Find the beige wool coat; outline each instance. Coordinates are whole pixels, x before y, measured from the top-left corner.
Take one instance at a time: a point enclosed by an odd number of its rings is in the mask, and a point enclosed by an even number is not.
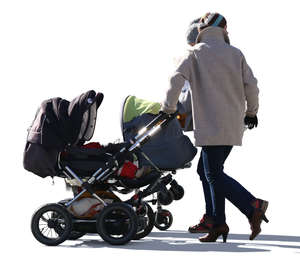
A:
[[[244,129],[244,118],[246,114],[252,116],[256,115],[258,111],[258,92],[257,81],[248,65],[244,56],[241,51],[225,42],[225,39],[228,40],[226,31],[218,27],[208,27],[198,34],[199,43],[190,49],[179,65],[170,80],[170,86],[166,93],[166,97],[162,103],[162,109],[164,112],[171,113],[175,111],[181,90],[184,85],[185,80],[189,81],[191,88],[194,131],[196,146],[219,145],[241,145]]]

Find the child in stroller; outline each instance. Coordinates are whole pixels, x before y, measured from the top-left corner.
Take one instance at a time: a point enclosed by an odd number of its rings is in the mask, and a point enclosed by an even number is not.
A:
[[[42,177],[51,176],[63,177],[72,188],[74,192],[74,198],[46,205],[38,209],[32,217],[31,226],[32,233],[39,242],[48,245],[57,245],[68,239],[75,239],[86,233],[93,233],[98,232],[102,239],[111,244],[124,244],[133,239],[139,239],[149,234],[155,222],[158,227],[167,228],[172,217],[161,210],[161,204],[169,204],[173,198],[180,199],[183,195],[183,190],[170,175],[163,176],[163,170],[156,166],[141,150],[158,130],[165,127],[171,122],[175,115],[158,114],[142,131],[129,138],[127,132],[133,134],[132,127],[130,131],[123,128],[125,143],[113,144],[100,148],[90,148],[82,147],[84,143],[92,138],[96,122],[97,110],[103,99],[103,94],[89,91],[76,98],[71,102],[58,98],[50,99],[43,102],[29,131],[24,154],[24,168]],[[120,169],[128,163],[139,159],[142,154],[150,163],[151,167],[142,164],[139,168],[140,172],[146,172],[143,177],[130,179],[120,175]],[[98,203],[94,209],[94,214],[76,215],[75,205],[84,198],[95,199]],[[150,201],[158,204],[158,210],[156,214],[145,200],[146,197],[157,192],[157,198]],[[127,201],[121,201],[115,192],[126,194],[135,191],[134,196]],[[128,105],[131,98],[127,98],[124,107]],[[197,152],[193,150],[191,161]],[[165,188],[168,184],[172,185],[170,189]]]

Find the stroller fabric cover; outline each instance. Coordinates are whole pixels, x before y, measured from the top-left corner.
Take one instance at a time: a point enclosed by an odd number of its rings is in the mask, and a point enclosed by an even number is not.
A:
[[[103,99],[103,94],[102,94],[91,90],[77,97],[70,102],[59,97],[45,100],[38,109],[32,124],[28,131],[27,142],[25,148],[23,159],[23,165],[25,169],[41,177],[54,176],[57,174],[55,169],[57,161],[58,153],[63,150],[66,146],[72,146],[82,142],[90,140],[93,134],[95,126],[97,110]]]
[[[178,120],[172,120],[166,128],[164,128],[153,136],[146,144],[144,144],[141,150],[148,156],[155,165],[161,169],[175,169],[183,167],[187,163],[193,160],[197,152],[197,150],[191,142],[189,138],[183,134],[183,133]],[[130,96],[125,99],[122,111],[122,127],[123,137],[126,142],[136,136],[137,132],[150,122],[157,115],[161,108],[161,104],[156,102],[151,102],[141,99],[139,99],[134,96]],[[152,165],[140,154],[138,154],[140,165]]]

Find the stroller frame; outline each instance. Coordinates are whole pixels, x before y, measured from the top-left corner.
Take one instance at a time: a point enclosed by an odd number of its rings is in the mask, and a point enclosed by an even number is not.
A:
[[[59,156],[58,163],[60,170],[68,179],[72,179],[71,176],[77,180],[83,188],[81,192],[76,195],[73,199],[63,205],[66,207],[68,207],[76,201],[86,192],[88,192],[101,203],[105,206],[107,205],[95,192],[92,187],[93,183],[104,181],[117,170],[120,165],[118,159],[122,157],[126,152],[132,152],[140,147],[145,143],[158,131],[163,127],[166,127],[168,123],[176,117],[177,113],[171,114],[172,115],[161,113],[141,130],[139,132],[133,139],[126,143],[125,147],[124,147],[109,160],[104,168],[100,168],[94,172],[90,178],[86,181],[83,181],[69,166],[65,166],[63,170],[60,165],[60,154]],[[150,159],[146,157],[147,161]]]
[[[166,230],[172,225],[173,219],[172,214],[168,210],[162,209],[162,205],[167,205],[171,203],[173,199],[178,200],[183,197],[184,191],[182,187],[172,178],[171,173],[164,177],[163,174],[167,172],[176,173],[176,169],[159,169],[139,148],[161,129],[165,127],[177,116],[177,112],[173,114],[167,114],[160,112],[153,120],[144,127],[132,138],[128,141],[122,144],[122,147],[108,157],[104,166],[100,167],[89,176],[81,177],[72,170],[70,165],[63,163],[62,158],[62,151],[58,155],[57,163],[58,165],[57,176],[67,179],[72,183],[75,179],[78,183],[69,185],[81,188],[77,193],[73,189],[74,194],[73,198],[60,201],[57,203],[47,204],[36,211],[32,217],[31,228],[33,234],[38,241],[44,244],[52,246],[57,245],[68,239],[74,240],[88,233],[93,233],[98,232],[102,239],[113,245],[121,245],[126,243],[133,239],[139,239],[145,237],[150,233],[154,226],[160,230]],[[117,178],[108,179],[121,168],[126,156],[136,151],[140,152],[145,158],[150,163],[157,173],[157,178],[154,173],[153,181],[140,186],[136,185],[127,184]],[[69,212],[68,208],[82,197],[86,192],[96,199],[104,208],[95,215],[96,219],[74,216]],[[101,198],[95,187],[99,184],[109,185],[109,189],[112,193],[115,191],[123,194],[136,193],[128,200],[122,201],[117,197],[110,203],[105,202],[105,198]],[[53,239],[46,236],[44,239],[44,233],[48,228],[58,234],[58,238]],[[157,204],[157,211],[154,213],[151,207],[148,203]],[[143,200],[150,195],[154,195],[151,200]],[[45,212],[50,212],[50,218],[45,217]],[[41,222],[47,223],[43,224],[45,228],[39,226]],[[139,189],[147,184],[147,187],[143,190]],[[120,184],[124,189],[117,189]],[[170,190],[165,186],[171,184]],[[190,167],[189,163],[182,168]]]
[[[31,219],[31,230],[33,235],[40,243],[51,246],[58,245],[68,239],[77,239],[87,233],[98,233],[103,240],[114,245],[120,245],[128,242],[132,239],[140,239],[148,235],[154,226],[161,230],[167,230],[172,225],[172,214],[168,211],[162,209],[162,205],[169,205],[172,201],[182,199],[185,190],[173,178],[171,174],[175,174],[177,169],[189,167],[188,163],[182,166],[179,162],[174,168],[168,168],[168,163],[161,165],[155,156],[151,159],[144,152],[148,153],[148,146],[143,147],[160,129],[165,127],[176,117],[177,113],[169,115],[161,112],[150,113],[151,122],[146,120],[136,128],[126,127],[126,129],[121,125],[125,142],[107,145],[102,149],[87,150],[86,148],[100,148],[83,146],[85,142],[92,138],[96,124],[97,110],[103,99],[103,94],[91,90],[77,97],[70,102],[60,98],[54,98],[43,101],[29,130],[23,158],[23,164],[25,169],[41,177],[56,176],[64,179],[67,186],[72,187],[73,193],[72,198],[61,200],[56,203],[49,203],[36,210]],[[128,166],[127,162],[137,162],[143,166],[138,169],[136,178],[127,178],[123,171]],[[115,193],[134,195],[125,200],[118,197]],[[153,212],[150,203],[157,206],[157,211]],[[164,162],[173,162],[170,157]],[[126,106],[129,111],[135,107]],[[133,104],[134,96],[128,104]],[[131,135],[125,138],[125,133]],[[152,195],[152,199],[145,198]],[[171,188],[167,188],[170,183]]]

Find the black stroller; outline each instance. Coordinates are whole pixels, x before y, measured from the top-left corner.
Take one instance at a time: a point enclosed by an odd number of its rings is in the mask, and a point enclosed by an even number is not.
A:
[[[92,138],[96,124],[97,110],[103,99],[103,94],[92,91],[88,91],[70,102],[60,98],[55,98],[44,101],[38,111],[29,132],[24,153],[24,168],[42,177],[55,176],[64,178],[68,185],[72,187],[74,194],[73,198],[43,206],[34,213],[31,223],[31,229],[34,236],[38,241],[46,245],[57,245],[68,239],[76,239],[87,233],[98,233],[104,241],[114,245],[119,245],[127,243],[132,239],[139,239],[148,235],[152,231],[154,225],[163,230],[168,228],[172,223],[172,217],[171,213],[161,208],[161,204],[166,205],[171,203],[173,199],[181,199],[184,193],[183,188],[173,179],[171,174],[165,175],[166,170],[175,173],[177,169],[159,169],[140,148],[151,140],[152,136],[168,125],[177,116],[160,113],[156,116],[144,127],[142,132],[134,134],[135,129],[122,129],[126,136],[124,143],[110,144],[99,149],[93,148],[87,149],[83,147],[84,143]],[[135,179],[129,179],[118,175],[119,170],[125,162],[132,161],[141,156],[151,164],[151,170],[141,178]],[[79,201],[83,201],[82,197],[97,200],[98,204],[92,216],[80,216],[73,214],[71,208]],[[134,195],[128,201],[122,201],[114,192],[126,194],[134,191]],[[148,202],[159,205],[155,214]],[[151,200],[147,202],[145,198],[154,194],[158,195]],[[190,160],[192,160],[196,153],[195,147]],[[128,135],[124,132],[130,132],[132,136],[128,140]],[[168,184],[171,188],[167,189]]]

